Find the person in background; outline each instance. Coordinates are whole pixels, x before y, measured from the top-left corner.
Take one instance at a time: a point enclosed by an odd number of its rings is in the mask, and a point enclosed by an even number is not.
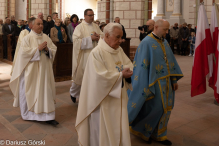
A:
[[[103,32],[104,28],[107,24],[105,22],[101,22],[100,26],[99,26],[102,32]]]
[[[178,41],[178,37],[179,33],[178,23],[175,23],[173,28],[170,29],[171,44],[171,48],[173,53],[174,53],[174,45],[176,44],[177,45],[177,49],[178,55],[180,53]]]
[[[114,22],[117,23],[118,23],[122,26],[123,32],[122,42],[125,42],[126,36],[126,34],[124,26],[121,24],[120,23],[120,18],[118,17],[116,17]]]
[[[98,20],[96,20],[95,23],[99,26],[100,25],[100,21]]]
[[[3,34],[2,29],[3,25],[3,21],[4,20],[0,19],[0,36],[4,35]]]
[[[73,14],[70,18],[71,23],[69,25],[68,23],[67,30],[68,32],[67,33],[69,38],[71,42],[73,42],[72,37],[73,33],[75,29],[78,24],[78,20],[79,20],[78,16],[75,14]]]
[[[187,28],[188,26],[190,36],[191,36],[191,32],[195,32],[196,31],[192,28],[192,24],[188,24]],[[209,26],[210,26],[210,25],[209,24]]]
[[[50,28],[53,28],[55,24],[55,20],[58,18],[58,13],[56,12],[55,11],[52,15],[52,20],[50,22]]]
[[[146,24],[148,27],[147,33],[146,31],[145,33],[144,29],[140,31],[140,35],[139,38],[141,42],[148,34],[149,34],[154,30],[154,26],[155,22],[154,20],[148,20],[146,23]]]
[[[5,23],[2,28],[3,36],[3,58],[6,59],[7,59],[8,54],[7,51],[7,46],[8,48],[7,43],[7,39],[9,35],[12,39],[12,45],[14,40],[13,37],[15,32],[15,28],[13,24],[11,24],[11,22],[10,18],[7,18]],[[14,54],[11,55],[14,56]]]
[[[49,14],[47,17],[47,22],[49,22],[53,19],[52,18]]]
[[[25,25],[24,27],[22,20],[19,19],[18,22],[17,26],[15,26],[15,36],[19,36],[20,32],[25,29]]]
[[[186,54],[185,53],[188,47],[188,41],[190,34],[189,33],[189,29],[187,27],[187,23],[184,23],[183,26],[179,31],[179,37],[181,49],[181,53],[183,53],[181,55],[185,56]]]
[[[195,48],[195,43],[196,37],[195,36],[195,32],[191,32],[191,36],[189,38],[190,48],[190,52],[189,56],[193,56],[194,56]],[[193,51],[193,55],[192,54]]]
[[[48,36],[50,29],[49,25],[48,25],[46,20],[43,19],[43,14],[44,13],[40,12],[39,11],[38,16],[37,18],[41,19],[43,22],[43,33],[47,34]]]
[[[11,24],[14,24],[12,25],[17,26],[17,21],[15,21],[15,16],[12,15],[11,18]]]
[[[61,21],[60,19],[56,19],[55,22],[55,24],[53,28],[51,28],[50,35],[52,41],[54,42],[65,43],[67,40],[67,36],[65,32],[65,30],[62,26],[61,28]]]

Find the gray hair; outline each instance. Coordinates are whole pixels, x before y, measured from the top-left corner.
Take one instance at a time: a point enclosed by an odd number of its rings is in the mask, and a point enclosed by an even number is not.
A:
[[[28,25],[30,23],[34,24],[34,23],[36,19],[35,17],[32,17],[28,19]]]
[[[104,28],[103,32],[105,37],[105,34],[110,33],[108,34],[112,35],[114,28],[118,28],[122,30],[122,26],[118,23],[108,23]]]

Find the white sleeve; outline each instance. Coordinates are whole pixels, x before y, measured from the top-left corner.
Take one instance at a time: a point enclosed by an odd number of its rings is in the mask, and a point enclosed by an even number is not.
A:
[[[36,52],[30,61],[32,62],[37,61],[41,60],[40,59],[40,52],[38,48]]]
[[[116,98],[121,98],[121,92],[122,86],[122,82],[123,76],[121,71],[120,74],[120,75],[118,79],[113,88],[109,94],[109,96]]]
[[[93,45],[91,37],[89,36],[90,37],[83,38],[81,44],[81,48],[82,50],[87,49],[93,49]]]

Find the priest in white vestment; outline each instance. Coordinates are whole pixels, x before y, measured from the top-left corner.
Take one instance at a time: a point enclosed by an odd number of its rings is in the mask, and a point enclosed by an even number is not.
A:
[[[49,124],[56,126],[59,123],[55,121],[55,94],[56,96],[55,88],[55,84],[52,66],[55,56],[57,48],[48,36],[42,32],[43,28],[43,24],[42,20],[37,18],[37,19],[33,21],[33,26],[31,32],[23,38],[17,56],[9,86],[14,96],[14,101],[13,106],[16,107],[20,106],[21,114],[23,120],[45,121]]]
[[[15,62],[16,62],[17,55],[19,50],[19,48],[24,37],[29,34],[30,31],[28,29],[25,29],[21,31],[19,35],[16,47],[14,58],[12,66],[11,73],[10,74],[12,75],[13,70]],[[28,25],[30,30],[32,29],[33,23],[32,25],[33,21],[37,18],[33,17],[31,18],[29,18],[28,21]]]
[[[83,78],[79,104],[78,109],[76,121],[76,130],[78,134],[78,141],[81,146],[131,146],[128,117],[127,108],[128,98],[127,93],[127,89],[131,89],[131,77],[133,73],[133,64],[123,51],[123,50],[120,46],[122,39],[123,33],[121,25],[116,23],[110,23],[105,26],[104,31],[104,39],[100,39],[98,44],[91,52],[88,59]]]
[[[94,13],[92,9],[86,9],[84,12],[84,19],[81,24],[76,27],[73,34],[73,47],[72,76],[72,85],[70,89],[70,92],[71,98],[74,103],[76,102],[76,98],[79,98],[82,81],[83,76],[86,63],[89,55],[92,49],[97,46],[99,39],[103,34],[98,25],[94,23],[93,24],[94,18]]]

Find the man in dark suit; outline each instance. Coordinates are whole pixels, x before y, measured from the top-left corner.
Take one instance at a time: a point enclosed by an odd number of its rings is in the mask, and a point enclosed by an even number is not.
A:
[[[121,24],[120,23],[120,18],[118,17],[116,17],[114,22],[117,23],[118,23],[122,26],[123,34],[122,38],[122,42],[125,42],[126,38],[126,33],[123,25]]]
[[[15,36],[19,36],[20,32],[25,29],[25,25],[24,27],[22,20],[20,20],[19,18],[18,23],[15,27]]]
[[[47,36],[50,32],[50,28],[51,29],[49,24],[46,24],[50,22],[47,22],[47,21],[43,19],[43,13],[41,12],[38,13],[38,18],[42,20],[43,22],[43,33],[47,34]]]
[[[13,24],[11,24],[11,22],[10,18],[7,18],[5,23],[2,28],[3,36],[3,48],[4,46],[3,51],[3,58],[6,59],[7,59],[7,38],[9,35],[12,39],[12,44],[14,43],[13,40],[15,39],[13,39],[15,31],[15,28]]]
[[[185,26],[187,26],[187,23],[184,23],[182,28],[180,28],[179,32],[179,36],[178,40],[179,38],[179,43],[181,47],[181,50],[182,54],[180,54],[185,56],[186,55],[185,52],[187,50],[188,46],[188,39],[190,34],[189,33],[189,29]]]
[[[11,18],[11,24],[14,24],[12,25],[17,26],[17,21],[15,21],[15,16],[12,15]]]

